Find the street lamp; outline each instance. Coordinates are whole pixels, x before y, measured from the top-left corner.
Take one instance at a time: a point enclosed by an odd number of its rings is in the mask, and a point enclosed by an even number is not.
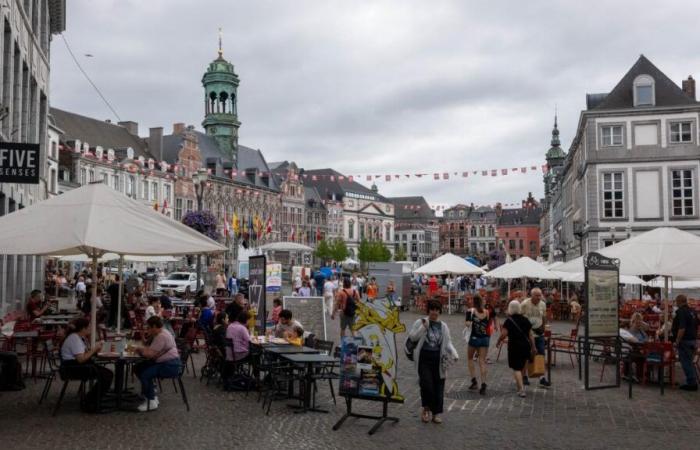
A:
[[[207,185],[208,175],[208,171],[201,167],[197,172],[192,175],[193,184],[197,202],[197,211],[202,212],[203,195]],[[198,292],[201,287],[201,254],[197,254],[196,269],[196,288]]]

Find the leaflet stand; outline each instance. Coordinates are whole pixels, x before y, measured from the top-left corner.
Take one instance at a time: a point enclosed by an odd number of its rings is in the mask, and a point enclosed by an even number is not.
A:
[[[395,423],[399,423],[399,418],[388,416],[388,405],[390,402],[395,403],[404,403],[398,400],[393,400],[389,398],[383,398],[364,396],[353,396],[345,395],[346,408],[346,412],[337,423],[333,427],[334,432],[339,429],[348,417],[352,417],[376,420],[377,421],[373,427],[369,430],[368,434],[373,435],[387,420]],[[359,414],[352,411],[352,402],[353,398],[365,400],[382,402],[382,416],[375,415]]]

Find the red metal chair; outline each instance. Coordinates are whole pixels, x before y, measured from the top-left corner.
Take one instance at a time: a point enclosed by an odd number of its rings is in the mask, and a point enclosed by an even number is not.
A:
[[[575,342],[577,338],[578,332],[578,328],[573,328],[570,333],[570,340],[553,339],[551,346],[554,351],[554,362],[556,365],[557,355],[557,349],[565,350],[570,352],[574,352],[576,350],[576,346]],[[575,368],[575,364],[574,360],[573,353],[568,353],[573,368]]]
[[[646,384],[648,371],[651,368],[657,368],[662,371],[662,377],[664,376],[665,368],[669,367],[670,384],[672,388],[675,384],[674,368],[675,366],[675,352],[672,343],[668,342],[653,342],[644,344],[642,351],[644,356],[643,371],[643,377],[642,384]]]

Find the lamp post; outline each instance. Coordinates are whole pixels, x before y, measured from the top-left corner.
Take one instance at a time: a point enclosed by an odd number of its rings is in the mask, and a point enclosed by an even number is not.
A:
[[[197,211],[202,212],[203,195],[206,188],[208,177],[208,173],[206,169],[200,168],[192,177],[197,203]],[[198,292],[201,287],[201,254],[197,254],[196,267],[196,288]]]

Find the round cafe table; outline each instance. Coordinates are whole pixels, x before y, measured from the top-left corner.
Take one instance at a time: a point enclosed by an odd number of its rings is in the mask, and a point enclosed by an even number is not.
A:
[[[126,400],[128,389],[126,386],[125,370],[128,365],[132,366],[137,363],[145,360],[145,358],[135,353],[99,352],[96,357],[96,362],[103,364],[114,364],[115,368],[114,376],[114,391],[116,403],[116,409],[119,410],[123,409],[123,400]],[[135,399],[135,395],[129,393],[129,399]],[[124,408],[128,410],[133,408]]]

